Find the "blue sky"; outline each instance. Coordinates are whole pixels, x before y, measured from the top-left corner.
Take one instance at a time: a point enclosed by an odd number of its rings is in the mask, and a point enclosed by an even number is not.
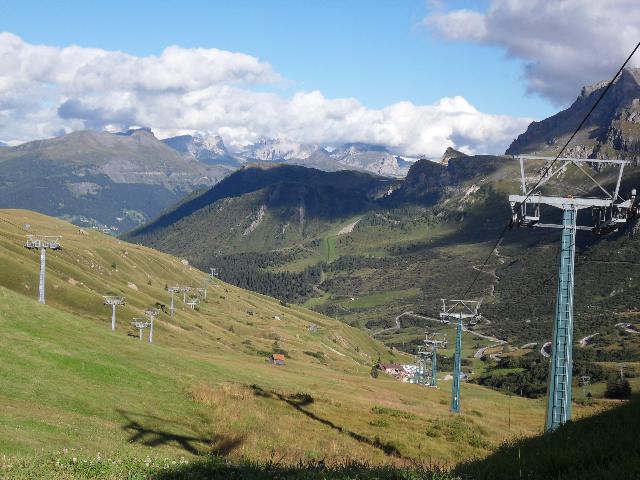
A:
[[[138,56],[158,54],[167,46],[216,48],[253,55],[271,64],[289,83],[275,87],[281,94],[287,95],[299,90],[320,90],[327,98],[354,97],[367,107],[377,109],[404,99],[419,104],[431,104],[443,97],[461,95],[482,112],[543,119],[558,109],[540,95],[527,95],[520,60],[507,59],[501,47],[452,42],[437,37],[418,24],[430,12],[427,2],[421,0],[281,1],[171,2],[163,1],[99,2],[85,1],[59,2],[0,1],[0,29],[20,36],[25,42],[63,47],[73,44],[81,46],[123,51]],[[447,8],[484,10],[489,2],[447,2]]]
[[[83,129],[116,131],[134,126],[149,126],[159,138],[183,134],[220,135],[231,149],[239,149],[264,138],[279,138],[288,145],[309,144],[333,147],[350,141],[382,145],[399,155],[439,157],[448,146],[470,153],[501,153],[533,120],[547,118],[576,99],[582,87],[611,77],[640,37],[640,11],[635,0],[555,0],[371,0],[171,1],[0,1],[0,140],[13,145]],[[640,66],[637,57],[630,65]]]

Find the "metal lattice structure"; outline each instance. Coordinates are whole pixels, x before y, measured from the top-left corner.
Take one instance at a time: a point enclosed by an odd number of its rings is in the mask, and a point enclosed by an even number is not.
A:
[[[442,321],[446,321],[450,318],[456,320],[456,336],[455,345],[454,368],[452,387],[451,410],[454,413],[460,413],[460,398],[461,392],[460,388],[461,374],[461,358],[462,342],[463,320],[477,317],[481,300],[448,300],[442,299],[442,310],[439,315]]]
[[[116,307],[119,305],[124,305],[125,303],[124,297],[114,296],[103,296],[104,299],[103,304],[112,306],[111,330],[115,332],[116,324]]]
[[[440,333],[434,333],[430,334],[426,334],[425,343],[430,348],[431,360],[431,370],[430,386],[436,388],[437,388],[437,348],[440,347],[446,348],[447,345],[446,334]]]
[[[416,384],[423,385],[427,385],[431,383],[431,375],[430,371],[427,367],[428,360],[430,356],[430,353],[422,347],[420,347],[416,355],[416,369],[413,374],[411,379],[411,383]]]
[[[33,250],[40,250],[40,262],[39,285],[39,304],[45,304],[45,281],[46,259],[46,249],[56,250],[60,250],[61,246],[60,242],[61,236],[46,236],[28,235],[27,240],[24,246],[28,249]]]
[[[546,431],[552,431],[571,419],[572,383],[573,309],[575,245],[576,230],[588,230],[597,235],[604,235],[616,231],[637,214],[635,188],[628,199],[623,199],[619,194],[624,168],[630,162],[623,160],[578,159],[562,157],[555,160],[549,157],[519,156],[521,179],[521,194],[508,196],[512,211],[511,226],[541,227],[561,229],[560,261],[554,323],[546,424]],[[599,197],[549,196],[541,194],[540,190],[548,181],[567,169],[572,164],[586,175],[603,194]],[[583,167],[584,163],[603,165],[612,165],[618,168],[617,180],[613,190],[607,190]],[[545,177],[535,185],[535,190],[527,190],[524,160],[544,160],[553,162],[544,170]],[[562,225],[541,223],[541,205],[560,209],[562,213]],[[577,226],[578,211],[588,208],[592,208],[593,226]],[[555,161],[561,162],[559,167],[551,168]]]

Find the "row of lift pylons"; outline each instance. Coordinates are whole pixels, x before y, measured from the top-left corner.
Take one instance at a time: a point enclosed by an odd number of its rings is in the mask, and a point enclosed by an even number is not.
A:
[[[520,161],[521,193],[509,195],[512,216],[509,227],[552,228],[561,229],[560,259],[552,341],[545,430],[552,431],[571,419],[572,385],[573,305],[575,240],[577,230],[587,230],[599,236],[616,232],[638,216],[638,207],[635,188],[625,199],[620,194],[624,168],[631,162],[627,160],[560,158],[521,155],[516,157]],[[452,320],[456,321],[456,333],[451,404],[451,412],[460,413],[461,354],[463,322],[471,318],[478,319],[481,300],[443,300],[440,316],[443,321]],[[594,183],[594,190],[599,195],[587,196],[559,195],[543,195],[540,189],[551,180],[560,176],[572,164]],[[609,189],[600,184],[588,170],[594,166],[599,169],[612,167],[617,169],[615,188]],[[528,189],[524,163],[529,160],[549,162],[541,169],[542,177],[532,189]],[[545,207],[552,207],[562,212],[561,224],[542,223]],[[592,225],[578,225],[578,211],[592,209]],[[431,382],[435,387],[435,345],[430,351],[433,356],[432,364],[433,370]]]

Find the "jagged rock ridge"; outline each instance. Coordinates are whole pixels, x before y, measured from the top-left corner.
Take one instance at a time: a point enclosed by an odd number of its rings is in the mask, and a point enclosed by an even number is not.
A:
[[[565,151],[566,155],[581,158],[615,158],[640,159],[640,68],[627,68],[621,73],[581,130]],[[570,107],[544,120],[531,123],[525,132],[515,139],[507,150],[505,154],[533,154],[552,155],[556,154],[595,103],[609,81],[602,81],[582,89],[580,95]]]

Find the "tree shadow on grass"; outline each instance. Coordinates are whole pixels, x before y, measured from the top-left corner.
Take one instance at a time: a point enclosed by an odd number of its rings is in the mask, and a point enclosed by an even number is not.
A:
[[[121,428],[130,435],[129,443],[138,443],[150,447],[170,445],[178,447],[191,454],[209,453],[216,456],[226,456],[243,443],[243,438],[216,434],[212,436],[194,436],[181,434],[171,430],[172,425],[181,431],[184,427],[176,422],[149,415],[117,410],[127,422]],[[165,425],[164,429],[152,428],[149,423]],[[143,424],[146,418],[147,425]]]
[[[309,418],[333,429],[341,433],[345,434],[359,442],[369,445],[380,450],[384,453],[389,456],[400,458],[404,458],[397,447],[390,443],[384,442],[377,437],[373,439],[344,428],[327,419],[320,417],[304,408],[314,402],[312,395],[302,393],[286,396],[278,392],[263,390],[260,386],[253,384],[251,387],[255,395],[260,397],[277,399],[287,404],[296,410]]]

